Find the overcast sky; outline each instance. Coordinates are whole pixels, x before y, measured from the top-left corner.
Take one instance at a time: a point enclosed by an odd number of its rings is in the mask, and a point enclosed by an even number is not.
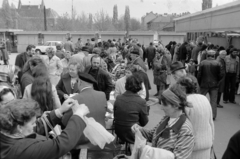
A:
[[[189,11],[189,12],[193,13],[201,10],[202,0],[73,0],[73,5],[79,15],[83,11],[86,13],[90,13],[94,14],[98,11],[102,9],[108,13],[111,17],[113,13],[113,7],[116,3],[118,7],[118,15],[120,16],[124,14],[125,6],[128,5],[130,9],[130,13],[131,17],[135,17],[135,18],[139,19],[148,12],[152,11],[159,14],[170,13],[180,13]],[[67,12],[71,15],[72,0],[43,0],[47,8],[52,8],[60,15]],[[235,1],[236,0],[213,0],[213,7]],[[23,5],[30,4],[34,5],[41,4],[42,0],[21,0]],[[12,3],[18,6],[18,0],[9,0],[10,4]],[[1,5],[3,0],[0,0]]]

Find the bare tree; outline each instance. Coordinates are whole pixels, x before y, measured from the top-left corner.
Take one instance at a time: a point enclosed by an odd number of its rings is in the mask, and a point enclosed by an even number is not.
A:
[[[66,13],[64,14],[57,19],[57,23],[55,27],[55,30],[66,31],[71,31],[72,29],[72,24],[71,19],[68,13]]]
[[[131,18],[130,20],[131,30],[132,31],[140,30],[141,29],[141,25],[140,21],[135,18]]]
[[[94,17],[93,20],[94,18],[94,26],[96,30],[101,31],[114,30],[114,28],[112,24],[112,21],[108,14],[102,10],[98,12],[97,12]]]

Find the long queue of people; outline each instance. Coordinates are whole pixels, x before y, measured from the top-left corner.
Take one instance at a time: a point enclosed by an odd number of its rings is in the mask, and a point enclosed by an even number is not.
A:
[[[1,137],[1,158],[8,159],[18,158],[22,159],[29,158],[58,158],[71,151],[74,159],[74,150],[84,145],[91,144],[89,140],[83,133],[86,126],[85,116],[92,117],[106,129],[106,112],[113,113],[115,134],[121,141],[131,144],[135,143],[135,134],[139,132],[151,144],[150,148],[146,146],[141,147],[142,156],[138,158],[146,158],[146,154],[156,158],[168,157],[178,159],[195,159],[210,158],[213,147],[215,133],[213,120],[216,120],[217,96],[220,95],[219,86],[222,81],[239,69],[238,60],[233,61],[236,50],[232,47],[229,51],[230,55],[225,57],[226,52],[221,50],[217,59],[226,61],[226,72],[220,63],[215,59],[217,50],[210,45],[206,47],[200,43],[191,50],[192,54],[188,53],[190,48],[188,43],[178,44],[172,42],[165,46],[159,43],[155,46],[152,42],[146,48],[138,43],[136,39],[131,39],[125,43],[113,40],[95,43],[94,37],[84,45],[80,38],[74,47],[70,39],[62,46],[57,46],[56,53],[51,47],[46,50],[47,57],[35,54],[34,45],[29,45],[24,53],[18,54],[15,64],[20,70],[13,71],[14,76],[2,79],[0,94],[1,109],[0,113]],[[150,97],[149,92],[152,88],[146,71],[153,69],[154,82],[157,89],[155,96],[159,98],[159,104],[165,115],[153,129],[149,130],[143,127],[149,122]],[[53,126],[60,125],[63,132],[56,138],[47,141],[43,123],[40,119],[45,114]],[[223,158],[226,159],[239,158],[238,154],[231,152],[233,144],[229,144]],[[112,110],[108,105],[112,98],[112,92],[115,99]],[[206,97],[206,93],[210,93],[210,103]],[[233,99],[229,96],[227,101],[234,103]],[[20,87],[13,87],[19,82]]]

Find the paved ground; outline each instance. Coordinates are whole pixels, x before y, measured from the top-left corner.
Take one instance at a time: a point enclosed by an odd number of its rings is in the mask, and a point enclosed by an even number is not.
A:
[[[240,116],[239,118],[240,110],[240,105],[228,104],[220,103],[225,107],[223,108],[218,108],[218,114],[215,123],[215,133],[214,148],[218,159],[222,158],[222,156],[227,146],[229,140],[232,135],[240,129]],[[159,106],[160,105],[156,105],[151,107],[150,112],[149,122],[146,127],[148,128],[152,128],[160,121],[164,114],[161,110]],[[156,89],[154,84],[153,86],[153,78],[152,71],[148,71],[148,75],[151,83],[152,89],[149,94],[152,95],[156,93]],[[10,56],[10,64],[14,64],[15,60],[17,54],[13,53]],[[240,96],[236,95],[236,100],[239,104],[240,102]]]

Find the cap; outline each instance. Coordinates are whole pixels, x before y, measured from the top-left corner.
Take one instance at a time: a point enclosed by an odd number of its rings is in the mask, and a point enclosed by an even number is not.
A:
[[[97,83],[93,76],[89,74],[85,73],[79,73],[79,78],[83,81],[93,84],[96,84]]]

